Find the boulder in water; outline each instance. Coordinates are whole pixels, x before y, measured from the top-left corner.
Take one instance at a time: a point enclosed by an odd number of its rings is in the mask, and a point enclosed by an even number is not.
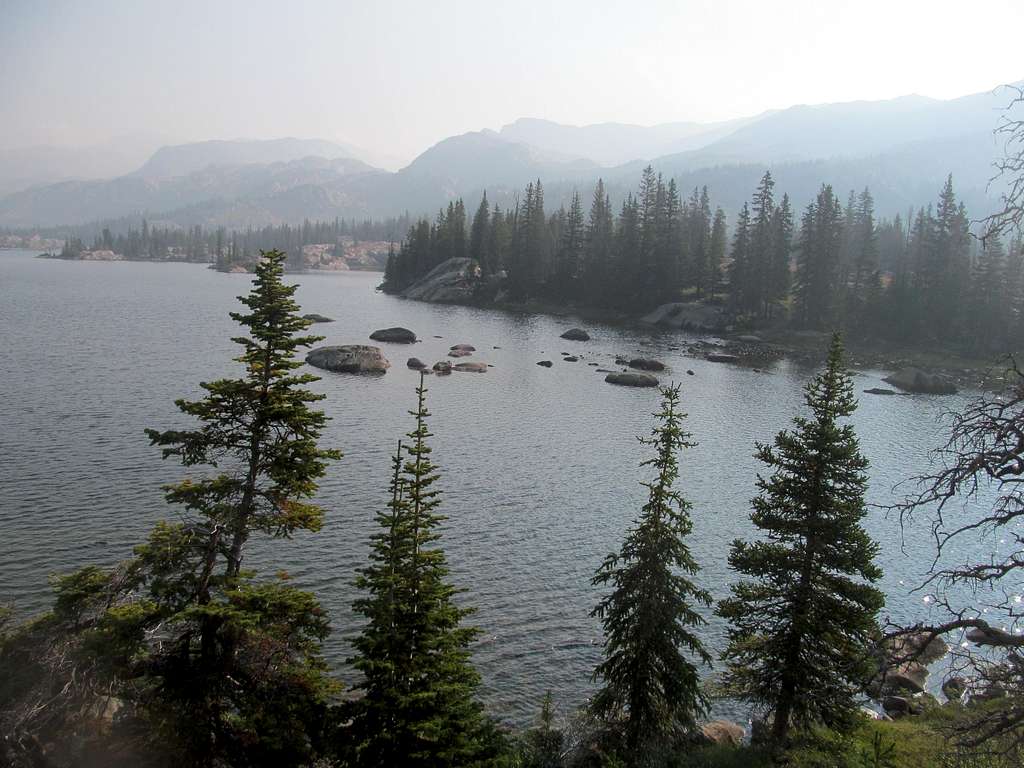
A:
[[[411,369],[420,370],[426,369],[426,364],[422,361],[416,357],[412,357],[407,360],[407,367]]]
[[[478,362],[465,362],[463,363],[458,363],[452,366],[452,371],[465,372],[485,373],[488,367],[486,363]]]
[[[711,353],[706,356],[707,361],[723,363],[735,363],[740,359],[735,355],[723,353]]]
[[[561,338],[569,340],[580,341],[589,341],[590,339],[589,333],[582,329],[576,328],[572,328],[561,334]]]
[[[450,374],[452,370],[452,364],[447,361],[438,361],[433,365],[433,369],[437,374],[442,375]]]
[[[664,370],[666,366],[660,361],[654,359],[640,358],[633,358],[628,363],[629,367],[636,369],[648,371],[660,371]]]
[[[334,322],[334,319],[326,316],[315,313],[308,313],[302,316],[302,318],[313,323],[325,323]]]
[[[545,367],[550,369],[553,365],[552,361],[548,360],[543,360],[536,363],[539,366]]]
[[[454,345],[449,349],[452,351],[456,351],[473,352],[477,350],[473,345],[462,343]]]
[[[381,374],[385,373],[390,364],[381,352],[380,348],[366,345],[341,345],[320,347],[312,350],[306,355],[306,363],[316,367],[337,372],[365,374]]]
[[[458,358],[470,356],[474,353],[472,351],[461,349],[453,349],[448,352],[449,357]]]
[[[621,373],[609,373],[605,378],[605,382],[623,386],[638,387],[655,387],[659,385],[659,380],[650,374],[633,372],[623,372]]]
[[[371,333],[369,339],[377,341],[395,343],[414,343],[416,340],[416,334],[412,331],[408,329],[400,327],[391,327],[393,328],[380,329]]]

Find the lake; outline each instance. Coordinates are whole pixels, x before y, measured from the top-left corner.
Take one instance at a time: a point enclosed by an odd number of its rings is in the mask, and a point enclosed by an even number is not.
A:
[[[322,445],[341,448],[346,456],[328,469],[318,499],[327,512],[324,530],[285,542],[255,542],[244,564],[269,574],[283,568],[319,596],[336,628],[326,646],[328,657],[346,679],[347,640],[357,627],[350,609],[355,569],[364,564],[375,511],[386,503],[390,452],[410,427],[417,375],[404,365],[411,355],[433,364],[455,343],[472,343],[479,351],[471,358],[494,365],[486,374],[457,373],[428,379],[434,458],[442,468],[443,512],[449,516],[443,539],[453,575],[484,634],[474,650],[489,710],[502,720],[521,725],[534,717],[548,688],[563,713],[583,703],[593,687],[589,676],[600,656],[600,625],[589,615],[600,594],[589,581],[606,554],[617,547],[645,499],[637,466],[647,455],[634,436],[650,432],[659,400],[656,390],[612,387],[587,362],[611,366],[615,353],[658,357],[670,366],[662,381],[680,381],[688,428],[699,445],[682,454],[679,488],[693,504],[691,546],[703,569],[698,579],[719,599],[728,592],[727,550],[732,539],[754,535],[748,516],[759,465],[753,457],[754,442],[769,440],[802,410],[802,386],[815,371],[782,360],[765,372],[685,357],[680,348],[691,336],[588,324],[590,343],[564,341],[558,336],[577,320],[407,302],[375,292],[380,274],[345,272],[293,276],[303,310],[332,316],[337,322],[316,326],[329,344],[366,343],[373,329],[397,325],[413,329],[423,341],[414,345],[380,344],[393,366],[385,376],[372,378],[325,372],[313,387],[327,396],[322,406],[331,418]],[[172,400],[199,394],[198,382],[235,373],[235,296],[249,291],[250,275],[220,274],[197,264],[43,261],[27,251],[0,251],[0,322],[5,330],[0,379],[0,602],[13,602],[23,616],[48,606],[47,575],[90,563],[109,564],[126,557],[157,520],[180,514],[164,503],[160,486],[183,476],[183,469],[149,446],[142,430],[184,424]],[[964,403],[964,397],[880,397],[863,394],[854,421],[871,468],[869,501],[886,504],[896,483],[927,468],[928,452],[944,438],[943,413]],[[928,617],[923,593],[912,593],[932,561],[932,541],[924,522],[902,534],[898,521],[872,507],[866,527],[880,543],[888,616],[904,621]],[[720,650],[724,626],[709,614],[706,643]],[[880,385],[881,371],[856,375],[856,391]],[[561,362],[562,351],[584,355],[578,363]],[[998,548],[994,542],[977,545],[976,556]],[[720,713],[744,717],[726,702]],[[544,358],[555,362],[551,370],[535,364]]]

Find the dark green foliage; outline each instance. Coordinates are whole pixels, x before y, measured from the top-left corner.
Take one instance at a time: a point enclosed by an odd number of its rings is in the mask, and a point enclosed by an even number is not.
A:
[[[655,468],[655,480],[644,484],[650,494],[633,529],[629,531],[619,553],[609,555],[596,573],[593,584],[612,588],[593,612],[602,620],[605,636],[604,659],[594,673],[603,685],[593,700],[593,711],[615,727],[621,722],[623,742],[634,764],[645,764],[645,756],[695,727],[696,721],[707,710],[707,700],[702,691],[698,672],[689,655],[708,665],[712,659],[693,630],[706,623],[694,605],[710,605],[710,595],[691,581],[699,569],[684,540],[692,528],[688,503],[673,487],[678,475],[677,451],[694,445],[682,427],[683,414],[679,409],[679,387],[663,388],[663,405],[651,437],[640,440],[655,449],[655,455],[641,465]]]
[[[779,432],[772,445],[758,444],[757,457],[773,472],[767,479],[758,477],[759,496],[754,499],[751,520],[766,538],[752,542],[734,541],[728,563],[745,579],[732,586],[733,596],[720,602],[718,612],[730,622],[725,683],[735,695],[767,711],[774,717],[773,740],[777,747],[784,747],[791,722],[802,729],[821,722],[842,731],[856,723],[855,693],[871,673],[867,649],[876,628],[876,615],[884,603],[882,593],[871,584],[882,575],[873,562],[877,549],[862,527],[867,460],[861,455],[852,425],[839,422],[856,408],[849,376],[844,368],[841,339],[834,335],[825,370],[806,386],[805,401],[813,416],[794,418],[795,430]]]
[[[316,754],[334,684],[327,676],[319,645],[328,632],[328,620],[313,596],[279,581],[257,582],[240,568],[246,541],[254,532],[276,537],[319,528],[323,512],[309,501],[329,460],[340,455],[316,445],[326,417],[309,406],[323,397],[302,388],[316,377],[296,373],[295,350],[320,338],[303,334],[310,322],[299,318],[293,287],[281,283],[285,254],[272,250],[259,263],[253,291],[240,299],[249,311],[231,314],[250,334],[234,339],[243,349],[244,376],[201,384],[207,394],[199,401],[177,401],[179,409],[200,422],[195,429],[147,432],[151,440],[188,467],[206,467],[214,471],[166,487],[168,501],[183,506],[182,523],[159,523],[134,558],[109,571],[90,566],[56,581],[53,612],[25,628],[18,655],[27,674],[15,696],[23,709],[61,685],[69,692],[42,720],[28,724],[66,737],[88,726],[81,713],[114,696],[122,712],[104,737],[111,742],[130,741],[134,749],[156,759],[193,765],[261,765],[309,763]]]
[[[435,485],[440,477],[429,453],[425,386],[421,375],[414,429],[408,436],[410,442],[395,453],[388,508],[376,516],[381,530],[372,537],[370,565],[362,569],[356,585],[366,594],[353,608],[368,621],[353,644],[357,655],[350,661],[364,676],[357,687],[363,695],[351,705],[351,723],[338,737],[353,766],[470,766],[490,764],[496,756],[494,735],[474,697],[480,678],[471,665],[468,647],[478,630],[462,624],[471,611],[456,605],[453,599],[460,591],[449,582],[445,555],[439,544],[441,524],[445,519],[437,510],[442,499]]]
[[[537,725],[533,728],[528,730],[521,736],[518,748],[518,768],[560,768],[562,764],[562,754],[564,742],[564,733],[555,726],[554,708],[552,695],[549,690],[544,697]]]

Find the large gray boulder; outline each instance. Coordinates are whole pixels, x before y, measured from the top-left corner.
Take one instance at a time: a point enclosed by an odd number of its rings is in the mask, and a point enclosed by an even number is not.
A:
[[[305,358],[307,363],[316,367],[336,372],[367,374],[383,374],[390,366],[388,360],[384,357],[380,348],[366,345],[341,345],[320,347],[310,351]]]
[[[369,339],[382,342],[399,343],[407,344],[416,342],[416,334],[412,331],[408,329],[400,327],[389,328],[376,330],[370,334]]]
[[[608,374],[605,379],[606,382],[618,385],[636,387],[655,387],[659,385],[659,380],[650,374],[634,372],[614,372]]]
[[[473,258],[451,258],[441,263],[406,289],[401,295],[405,298],[429,302],[454,303],[466,301],[472,298],[479,276],[479,267]]]
[[[590,336],[587,331],[577,328],[572,328],[561,334],[561,338],[569,340],[580,341],[590,341]]]
[[[666,366],[660,361],[654,359],[640,358],[633,358],[628,362],[629,367],[641,370],[650,371],[660,371],[664,370]]]
[[[906,392],[933,394],[953,394],[957,393],[957,388],[951,381],[939,375],[928,373],[914,367],[905,367],[882,380]]]

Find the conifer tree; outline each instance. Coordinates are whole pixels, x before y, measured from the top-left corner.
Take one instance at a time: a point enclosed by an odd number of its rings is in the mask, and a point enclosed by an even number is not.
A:
[[[856,406],[849,375],[844,368],[841,338],[834,334],[825,370],[806,386],[805,402],[812,416],[794,418],[795,430],[779,432],[772,445],[758,444],[756,457],[773,471],[769,478],[758,477],[759,495],[754,499],[751,520],[766,537],[755,542],[734,541],[728,563],[744,579],[732,586],[732,596],[719,604],[718,613],[730,622],[725,681],[735,695],[768,711],[773,719],[772,741],[776,749],[784,749],[791,725],[806,727],[818,722],[843,731],[856,722],[855,693],[871,674],[868,646],[877,627],[876,616],[884,601],[882,593],[872,585],[882,576],[874,561],[878,548],[863,528],[867,466],[852,426],[839,421],[852,414]]]
[[[485,190],[480,203],[474,216],[470,230],[469,251],[469,257],[476,260],[480,267],[481,273],[485,275],[491,273],[491,267],[488,261],[488,246],[490,223],[490,210]]]
[[[708,665],[712,660],[694,631],[706,622],[695,607],[711,605],[711,596],[692,581],[699,569],[685,541],[692,528],[688,502],[673,487],[678,476],[678,450],[695,445],[681,425],[685,414],[679,410],[679,386],[662,389],[663,405],[651,437],[640,441],[653,447],[655,455],[640,466],[652,466],[657,474],[653,481],[642,483],[648,490],[648,500],[618,553],[608,555],[594,577],[593,584],[613,588],[600,602],[592,614],[602,619],[605,637],[604,659],[594,673],[603,683],[592,704],[596,713],[612,723],[624,716],[623,742],[633,763],[641,766],[673,737],[692,730],[707,706],[696,667],[688,656]]]
[[[711,233],[707,271],[707,282],[709,297],[714,300],[716,290],[722,279],[722,268],[725,258],[727,243],[727,226],[726,217],[721,208],[717,208],[714,216]]]
[[[357,584],[365,595],[353,607],[368,621],[354,645],[357,654],[351,661],[364,677],[357,687],[364,695],[351,706],[351,723],[343,737],[351,746],[351,761],[354,766],[429,766],[434,767],[487,765],[490,758],[487,724],[474,697],[480,679],[471,664],[468,647],[478,630],[462,624],[472,610],[458,607],[453,600],[460,590],[449,582],[445,555],[438,543],[443,516],[439,513],[440,492],[434,487],[440,477],[429,455],[425,380],[421,374],[414,428],[394,457],[388,509],[376,517],[381,529],[372,539],[371,564],[361,571]]]
[[[594,192],[585,235],[584,278],[586,298],[591,301],[598,301],[604,298],[608,290],[613,269],[614,241],[614,226],[610,200],[605,190],[603,180],[599,178]]]

